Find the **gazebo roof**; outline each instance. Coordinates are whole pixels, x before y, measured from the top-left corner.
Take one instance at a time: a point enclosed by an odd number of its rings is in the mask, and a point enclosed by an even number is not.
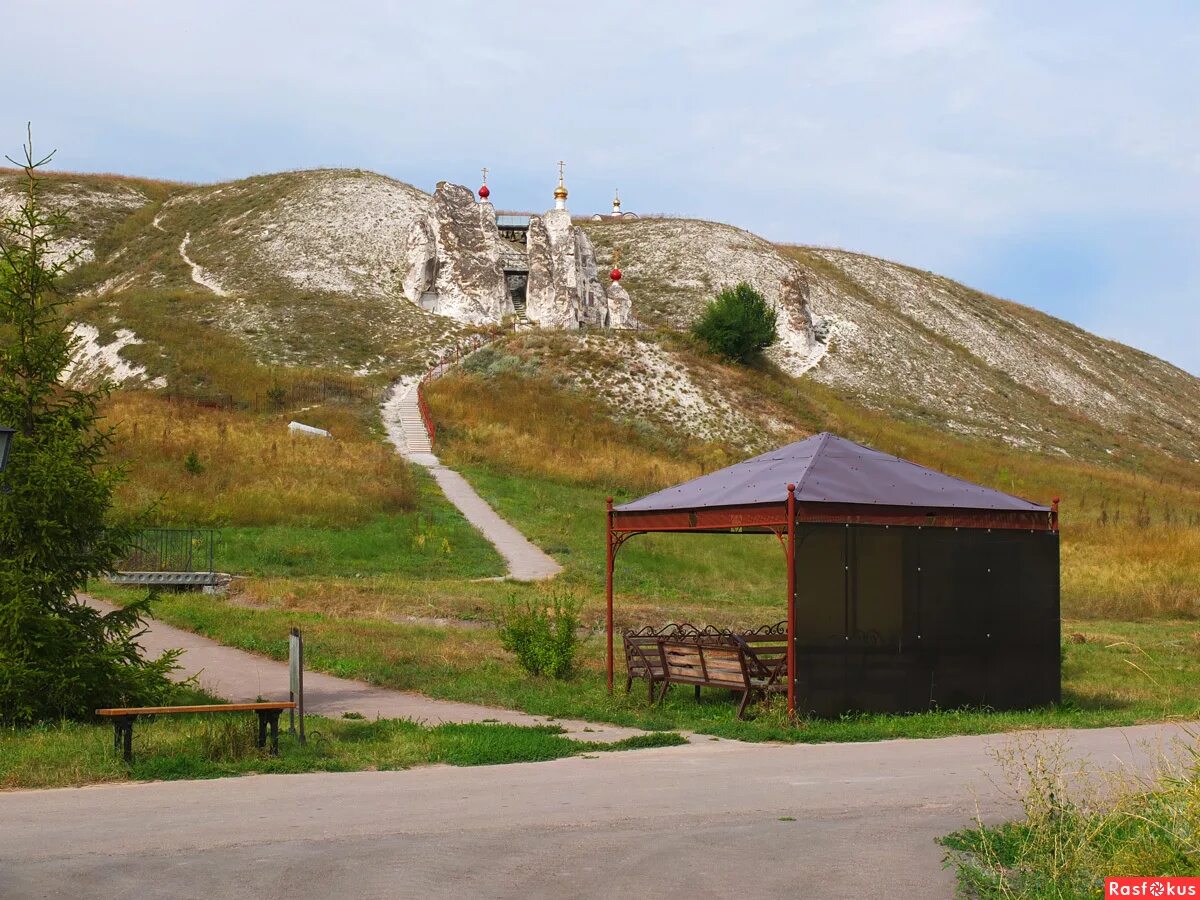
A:
[[[797,504],[837,504],[839,509],[880,507],[991,513],[1051,513],[1051,508],[957,478],[869,448],[830,433],[825,432],[614,508],[617,514],[693,511],[721,507],[749,507],[787,503],[787,484],[795,483]]]

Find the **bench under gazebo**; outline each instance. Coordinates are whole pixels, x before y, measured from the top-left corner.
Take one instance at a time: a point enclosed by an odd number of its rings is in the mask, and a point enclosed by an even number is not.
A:
[[[788,711],[829,716],[849,711],[906,712],[966,706],[1012,709],[1042,705],[1060,700],[1059,546],[1057,500],[1048,507],[950,476],[823,432],[812,437],[614,508],[609,499],[607,519],[607,677],[610,692],[614,681],[613,589],[615,558],[627,538],[646,533],[775,534],[786,558],[786,683]]]

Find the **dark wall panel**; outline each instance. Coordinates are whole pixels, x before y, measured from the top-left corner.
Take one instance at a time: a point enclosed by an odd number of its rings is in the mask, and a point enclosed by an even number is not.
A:
[[[1060,699],[1058,535],[1049,533],[978,529],[818,526],[802,527],[797,549],[797,688],[801,711],[832,715],[847,711],[916,711],[933,707],[988,706],[999,709],[1029,707]]]

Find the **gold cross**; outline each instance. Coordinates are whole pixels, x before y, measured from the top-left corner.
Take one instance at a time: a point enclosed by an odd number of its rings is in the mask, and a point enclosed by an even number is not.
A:
[[[486,184],[488,170],[487,166],[482,168],[483,183]]]
[[[561,159],[558,164],[560,171],[560,184],[563,180],[564,176],[564,169],[565,163]]]

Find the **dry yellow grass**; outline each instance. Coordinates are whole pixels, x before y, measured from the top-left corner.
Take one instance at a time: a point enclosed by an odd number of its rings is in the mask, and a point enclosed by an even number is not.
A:
[[[1179,526],[1095,525],[1082,524],[1066,528],[1063,538],[1063,568],[1062,592],[1064,611],[1074,615],[1120,619],[1155,617],[1169,618],[1194,617],[1200,614],[1200,528]]]
[[[388,447],[370,435],[362,420],[351,410],[329,405],[304,412],[304,421],[333,431],[333,440],[289,434],[286,416],[259,416],[244,412],[207,409],[188,403],[171,403],[149,393],[119,392],[105,406],[106,421],[115,431],[114,459],[128,467],[130,477],[121,488],[118,499],[122,508],[134,512],[156,503],[153,520],[165,523],[250,525],[291,524],[347,525],[363,522],[382,514],[412,508],[417,488],[406,464]],[[187,466],[191,453],[198,465]]]
[[[701,443],[675,448],[632,426],[614,422],[596,400],[557,388],[549,379],[503,376],[485,381],[471,376],[440,379],[426,393],[437,420],[439,445],[450,447],[456,464],[486,464],[498,471],[542,477],[577,484],[625,486],[632,490],[649,490],[695,477],[714,449]]]

